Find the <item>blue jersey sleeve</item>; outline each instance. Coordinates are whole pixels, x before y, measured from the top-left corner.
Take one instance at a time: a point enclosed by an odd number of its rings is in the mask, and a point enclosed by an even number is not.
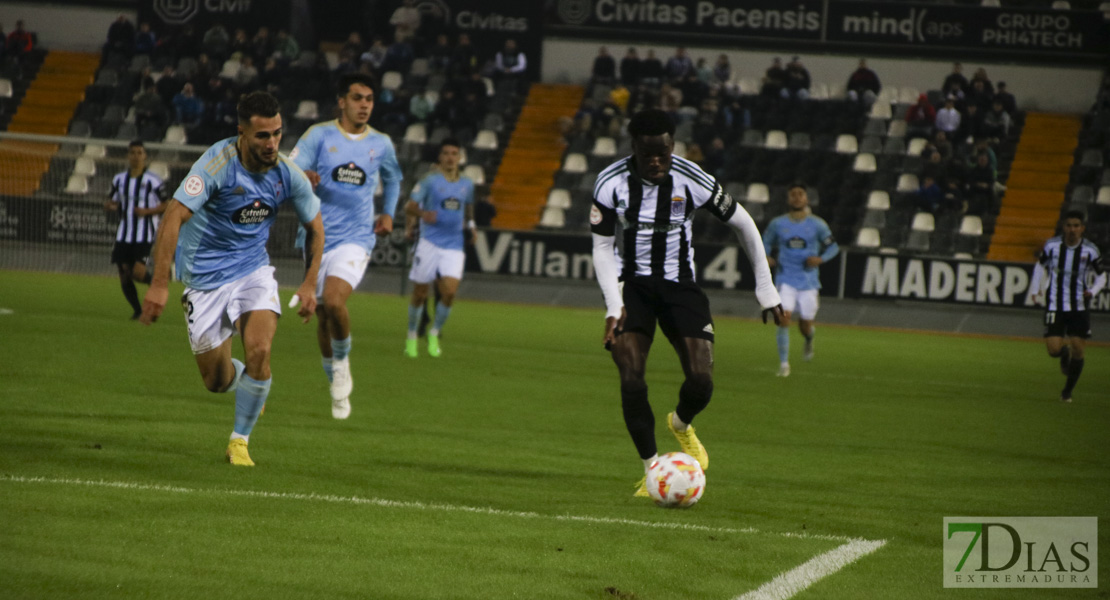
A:
[[[290,157],[301,170],[316,170],[316,166],[319,142],[322,128],[317,126],[312,126],[302,136],[291,153]]]
[[[387,146],[386,154],[382,162],[380,169],[383,185],[383,213],[392,218],[395,214],[400,194],[400,187],[403,176],[393,145],[390,141]]]
[[[819,248],[821,248],[820,257],[823,261],[827,262],[836,256],[839,252],[839,247],[828,225],[823,219],[819,219],[817,229]]]
[[[411,195],[411,199],[417,203],[421,210],[431,210],[428,206],[428,201],[430,194],[431,187],[430,183],[434,175],[427,175],[413,188]]]
[[[306,223],[311,222],[320,212],[320,201],[314,193],[311,184],[302,170],[294,161],[285,161],[289,168],[290,178],[290,187],[289,198],[292,202],[301,222]]]
[[[763,236],[763,240],[766,256],[772,256],[774,250],[778,244],[777,218],[770,222]]]
[[[195,213],[212,197],[216,194],[220,187],[218,174],[227,172],[225,168],[229,160],[237,160],[236,155],[227,151],[228,145],[218,150],[213,147],[194,163],[188,174],[179,185],[173,196],[179,202]]]

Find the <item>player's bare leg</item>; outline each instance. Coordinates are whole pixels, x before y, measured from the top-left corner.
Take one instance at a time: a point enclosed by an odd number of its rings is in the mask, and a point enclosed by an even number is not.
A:
[[[789,353],[789,330],[791,323],[792,312],[784,310],[776,331],[776,339],[780,363],[779,369],[775,376],[782,377],[786,377],[790,375]]]
[[[704,470],[708,468],[708,453],[696,435],[692,421],[708,404],[713,394],[713,344],[709,340],[697,338],[685,338],[674,341],[673,345],[678,355],[685,377],[679,393],[679,401],[676,410],[668,415],[668,427],[679,442],[684,452],[698,460]]]
[[[1068,375],[1068,364],[1071,356],[1070,347],[1066,339],[1058,336],[1045,337],[1046,349],[1050,357],[1059,358],[1060,368],[1061,374]]]
[[[433,325],[428,334],[428,351],[430,356],[438,358],[441,354],[441,349],[439,343],[439,335],[450,313],[452,305],[460,283],[460,279],[449,277],[441,277],[436,280],[436,288],[439,293],[440,299],[437,303]]]
[[[652,342],[649,337],[641,333],[627,332],[618,335],[612,344],[611,355],[618,369],[620,377],[622,410],[626,426],[644,466],[645,475],[651,462],[658,455],[654,432],[655,421],[651,406],[648,400],[648,390],[645,378],[646,363]],[[647,496],[645,482],[641,481],[637,486],[635,496]]]
[[[414,283],[412,295],[408,311],[409,315],[408,324],[408,330],[404,355],[410,358],[417,358],[418,354],[417,339],[418,341],[418,330],[421,320],[424,316],[425,306],[430,286],[428,283]]]
[[[341,278],[329,276],[325,280],[323,298],[323,312],[330,352],[325,353],[323,348],[324,344],[318,329],[318,338],[323,356],[331,356],[332,374],[330,393],[333,401],[332,410],[334,419],[346,419],[350,413],[349,398],[353,385],[348,356],[351,347],[349,314],[346,303],[353,290],[350,284]]]

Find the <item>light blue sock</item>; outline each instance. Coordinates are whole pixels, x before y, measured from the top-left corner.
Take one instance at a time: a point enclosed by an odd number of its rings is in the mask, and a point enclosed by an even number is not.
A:
[[[788,362],[789,344],[789,329],[785,327],[778,327],[776,335],[777,344],[780,362]]]
[[[421,320],[424,308],[423,303],[419,306],[414,306],[410,305],[408,308],[408,330],[411,334],[417,332],[420,320]]]
[[[434,329],[437,334],[443,327],[451,311],[451,308],[446,306],[441,302],[437,302],[434,323]]]
[[[264,381],[258,381],[243,373],[236,391],[236,406],[234,432],[240,435],[249,436],[265,403],[271,386],[272,378]]]
[[[333,381],[333,359],[328,357],[322,357],[321,361],[323,369],[328,379],[329,383]]]
[[[350,336],[342,340],[331,339],[331,346],[334,360],[340,361],[346,358],[349,354],[351,347],[351,338]]]
[[[231,360],[235,370],[235,375],[231,383],[224,393],[234,391],[235,391],[239,384],[239,382],[244,373],[245,367],[244,363],[233,357]]]

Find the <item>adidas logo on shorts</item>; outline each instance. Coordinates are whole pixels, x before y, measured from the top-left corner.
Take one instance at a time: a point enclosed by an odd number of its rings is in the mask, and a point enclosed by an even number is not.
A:
[[[703,329],[703,331],[712,334],[714,334],[714,329],[712,323],[706,325]]]

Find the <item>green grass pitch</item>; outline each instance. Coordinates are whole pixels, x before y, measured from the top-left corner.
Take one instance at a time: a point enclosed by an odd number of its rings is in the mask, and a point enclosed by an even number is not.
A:
[[[1063,379],[1039,341],[952,337],[821,325],[814,362],[802,363],[795,329],[791,378],[778,379],[773,327],[750,321],[718,319],[714,400],[696,423],[712,458],[704,499],[690,510],[664,510],[631,495],[641,467],[622,422],[616,369],[601,347],[602,311],[520,306],[460,298],[445,331],[443,358],[404,358],[405,299],[359,293],[352,297],[354,393],[350,420],[333,421],[313,330],[287,311],[274,341],[272,394],[250,441],[256,468],[233,468],[222,461],[235,399],[205,392],[188,348],[180,307],[172,303],[159,323],[147,329],[126,319],[130,312],[113,279],[0,271],[0,598],[166,598],[611,599],[1106,598],[1099,590],[945,590],[941,582],[943,516],[1106,516],[1110,507],[1110,349],[1092,347],[1072,405],[1056,401]],[[660,333],[647,373],[661,452],[679,449],[662,421],[675,404],[682,372]],[[852,541],[886,542],[795,594],[768,582]],[[1105,558],[1098,567],[1103,590],[1110,582]],[[769,585],[781,595],[750,594]]]

